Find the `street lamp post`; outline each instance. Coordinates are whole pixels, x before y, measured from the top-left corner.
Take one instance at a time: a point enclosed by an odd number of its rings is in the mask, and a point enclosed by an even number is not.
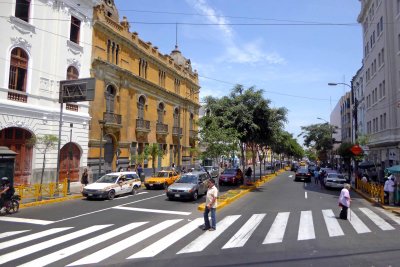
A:
[[[70,177],[71,173],[71,161],[73,161],[72,144],[72,135],[73,123],[70,123],[70,141],[68,147],[68,167],[67,184],[67,193],[70,194],[70,185],[71,181]]]

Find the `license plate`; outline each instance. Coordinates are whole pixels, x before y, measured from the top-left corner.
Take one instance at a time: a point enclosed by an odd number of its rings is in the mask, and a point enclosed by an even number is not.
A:
[[[88,196],[93,196],[93,194],[88,194]]]
[[[180,197],[180,195],[179,194],[175,194],[175,197]]]
[[[153,184],[149,184],[149,186],[153,186]]]

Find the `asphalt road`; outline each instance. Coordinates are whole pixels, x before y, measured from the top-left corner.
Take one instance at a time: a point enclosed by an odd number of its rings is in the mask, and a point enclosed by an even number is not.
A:
[[[0,265],[7,266],[81,266],[191,266],[400,266],[399,240],[400,218],[373,206],[352,192],[351,220],[345,221],[337,219],[339,212],[337,204],[338,191],[322,189],[317,185],[293,181],[292,172],[286,172],[276,177],[275,179],[217,212],[217,230],[213,232],[203,231],[200,227],[203,222],[202,215],[197,209],[198,204],[205,202],[203,197],[196,201],[168,201],[163,190],[139,190],[137,195],[120,197],[110,201],[80,199],[41,207],[28,208],[13,216],[0,217]]]

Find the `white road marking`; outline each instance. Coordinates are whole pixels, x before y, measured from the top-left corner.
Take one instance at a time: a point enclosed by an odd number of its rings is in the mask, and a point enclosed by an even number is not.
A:
[[[348,217],[350,223],[358,234],[366,233],[371,232],[369,228],[365,225],[353,211],[349,209],[349,213],[350,213]]]
[[[224,218],[221,222],[217,223],[215,231],[207,231],[189,244],[178,252],[177,254],[181,254],[194,252],[198,252],[202,251],[210,244],[220,235],[232,224],[242,215],[231,215],[233,216],[228,216]]]
[[[243,247],[258,226],[266,215],[265,213],[263,214],[253,214],[252,216],[240,229],[222,248],[223,249],[238,247]]]
[[[40,232],[25,236],[8,241],[0,243],[0,249],[8,248],[9,247],[24,243],[30,241],[47,236],[60,232],[73,228],[71,227],[65,227],[63,228],[54,228],[50,229]]]
[[[175,231],[140,251],[134,254],[127,258],[128,259],[151,257],[152,257],[158,254],[184,237],[199,227],[199,225],[203,222],[204,218],[197,218],[184,226]]]
[[[6,254],[0,255],[0,265],[8,262],[34,253],[43,250],[57,245],[71,240],[77,238],[94,232],[110,226],[112,225],[96,225],[65,235],[46,241],[37,244],[18,250]]]
[[[283,239],[287,225],[290,213],[291,212],[281,212],[277,214],[277,215],[266,237],[263,242],[263,244],[266,244],[279,243],[283,241]]]
[[[40,225],[46,225],[54,223],[54,221],[43,220],[31,219],[26,218],[8,217],[0,217],[0,221],[10,222],[19,223],[37,224]]]
[[[139,208],[129,207],[125,207],[117,206],[119,207],[114,207],[114,209],[119,209],[123,210],[136,211],[146,212],[155,213],[169,214],[184,215],[189,215],[192,213],[190,212],[171,211],[165,210],[149,209]]]
[[[310,211],[301,211],[300,221],[298,235],[298,240],[304,240],[315,239],[315,235],[313,221],[312,212]]]
[[[147,229],[111,245],[100,250],[83,258],[66,266],[71,266],[87,264],[93,264],[97,263],[118,253],[136,244],[157,233],[181,221],[181,219],[174,220],[167,220],[162,222]]]
[[[337,236],[343,236],[344,234],[344,233],[338,222],[336,217],[331,209],[327,210],[322,210],[323,215],[327,228],[328,232],[330,237]]]
[[[126,234],[129,231],[143,225],[148,222],[134,222],[100,235],[84,241],[63,249],[57,251],[21,265],[20,266],[28,267],[29,266],[36,267],[45,266],[72,255],[83,250],[96,245],[107,240],[115,237],[122,234]]]
[[[390,212],[384,211],[381,212],[383,213],[387,216],[392,220],[395,222],[400,225],[400,218],[399,216],[394,214]]]
[[[360,208],[361,211],[366,215],[381,229],[385,231],[388,230],[394,230],[395,228],[393,227],[383,219],[369,209],[365,208]]]
[[[305,192],[305,199],[307,199],[307,192]]]
[[[0,235],[0,239],[3,238],[9,237],[15,235],[29,231],[31,230],[22,230],[20,231],[13,231],[2,233]]]
[[[95,211],[86,213],[71,217],[65,218],[54,222],[60,222],[77,218],[88,215],[104,211],[112,209],[116,207],[132,204],[140,202],[151,199],[158,197],[164,196],[165,198],[165,194],[160,194],[162,195],[158,195],[143,199],[127,203],[119,205],[112,207],[107,208]]]

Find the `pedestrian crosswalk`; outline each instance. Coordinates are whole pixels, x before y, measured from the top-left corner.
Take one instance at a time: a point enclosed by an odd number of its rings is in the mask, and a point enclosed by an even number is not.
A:
[[[229,215],[219,220],[216,231],[203,231],[199,229],[203,222],[203,218],[198,218],[191,221],[180,219],[167,220],[156,223],[146,221],[142,222],[134,222],[118,227],[109,224],[103,225],[94,225],[81,229],[77,229],[73,227],[56,227],[40,231],[23,230],[0,233],[0,265],[7,264],[23,266],[42,266],[53,265],[58,266],[57,262],[63,260],[63,265],[71,266],[103,263],[108,259],[121,255],[125,255],[122,260],[129,260],[155,257],[159,254],[167,251],[175,255],[195,253],[207,250],[214,243],[220,244],[220,250],[226,250],[246,246],[252,238],[267,247],[276,244],[296,241],[301,242],[316,239],[324,233],[320,228],[326,228],[329,238],[338,238],[348,235],[366,234],[379,231],[395,231],[400,229],[400,219],[392,214],[377,213],[367,207],[350,210],[348,222],[338,220],[332,209],[326,209],[319,211],[281,212],[253,214],[249,216],[245,215]],[[297,223],[297,236],[288,234],[288,223]],[[263,236],[261,240],[253,236]],[[18,264],[12,263],[18,260]]]

